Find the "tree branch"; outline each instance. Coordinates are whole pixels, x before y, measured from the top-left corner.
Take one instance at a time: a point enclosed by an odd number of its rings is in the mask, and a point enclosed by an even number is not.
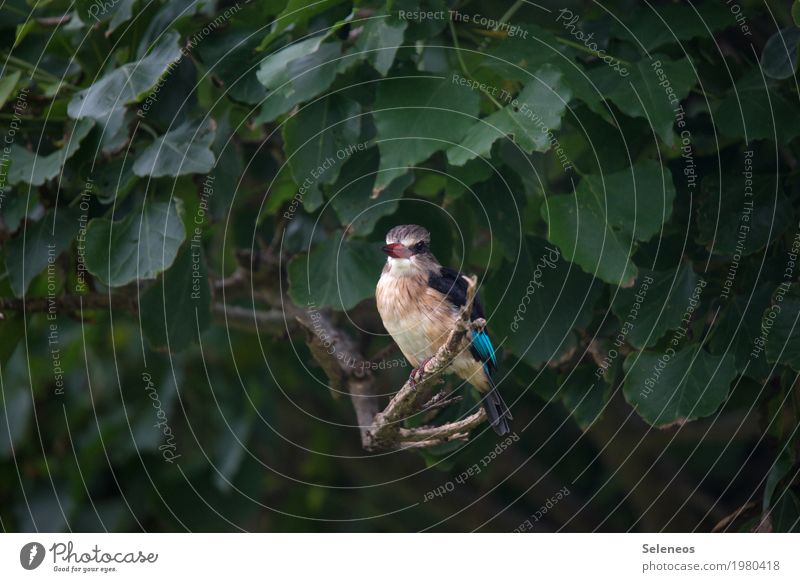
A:
[[[306,332],[306,342],[314,359],[326,374],[334,397],[348,392],[355,411],[363,447],[368,450],[407,449],[427,448],[456,440],[466,440],[471,430],[485,421],[485,413],[482,409],[461,420],[442,425],[406,429],[401,426],[405,419],[420,412],[433,410],[458,401],[460,397],[447,399],[451,395],[445,391],[432,394],[434,386],[442,381],[444,373],[458,355],[468,347],[465,337],[469,331],[484,328],[485,320],[470,321],[476,286],[476,278],[468,279],[467,299],[446,341],[418,373],[416,383],[409,378],[381,412],[373,375],[369,366],[357,364],[374,361],[365,358],[351,337],[336,326],[329,311],[310,307],[306,309],[297,306],[279,290],[274,288],[276,265],[269,255],[245,253],[238,257],[239,265],[231,276],[212,281],[213,294],[222,300],[212,302],[212,314],[218,322],[237,329],[281,334],[301,328]],[[76,312],[80,309],[108,309],[117,304],[133,312],[138,310],[135,297],[117,293],[113,298],[106,294],[90,293],[83,295],[66,294],[57,297],[54,304],[46,296],[23,299],[0,297],[0,314],[4,310],[46,312],[55,305],[55,309]],[[255,299],[272,306],[267,310],[227,304],[228,296],[237,297],[252,293],[251,289],[257,289]],[[376,353],[376,357],[383,357],[397,348],[393,343]]]

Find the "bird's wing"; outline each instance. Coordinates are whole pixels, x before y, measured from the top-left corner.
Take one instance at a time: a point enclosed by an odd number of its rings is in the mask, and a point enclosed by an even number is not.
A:
[[[438,272],[434,272],[429,276],[428,285],[443,294],[448,302],[458,309],[466,304],[468,284],[466,276],[458,271],[445,267],[441,267]],[[496,353],[487,331],[472,331],[470,350],[475,359],[484,362],[488,374],[494,371],[497,365]],[[483,307],[477,293],[472,304],[471,321],[485,317]]]

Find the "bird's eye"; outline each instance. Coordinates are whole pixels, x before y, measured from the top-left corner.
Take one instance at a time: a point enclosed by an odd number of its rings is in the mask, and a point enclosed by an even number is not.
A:
[[[421,241],[412,246],[412,250],[416,253],[418,253],[423,252],[426,248],[426,243],[423,241]]]

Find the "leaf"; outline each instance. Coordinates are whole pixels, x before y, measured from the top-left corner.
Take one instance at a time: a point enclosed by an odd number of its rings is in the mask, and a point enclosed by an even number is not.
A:
[[[626,399],[648,424],[661,428],[665,428],[708,416],[714,413],[728,396],[729,386],[736,374],[733,355],[729,354],[717,356],[709,354],[697,345],[690,345],[677,352],[672,344],[665,352],[642,351],[629,354],[623,364],[626,374],[623,390]]]
[[[106,34],[107,37],[112,33],[122,24],[128,21],[132,16],[134,4],[138,0],[118,0],[115,6]]]
[[[0,109],[2,109],[8,101],[9,98],[15,90],[21,75],[21,71],[14,71],[9,74],[4,75],[0,80]]]
[[[25,335],[23,321],[19,318],[12,321],[0,321],[1,334],[0,345],[0,403],[2,409],[0,416],[0,458],[11,461],[25,445],[25,437],[33,417],[33,392],[30,388],[30,381],[22,347],[18,347],[19,351],[7,353],[5,344],[12,336],[15,340]],[[10,332],[15,334],[10,337],[6,335]]]
[[[353,308],[364,299],[373,297],[382,266],[385,260],[380,251],[380,245],[359,241],[343,239],[340,232],[318,245],[310,254],[297,256],[290,261],[288,267],[289,285],[289,294],[295,304],[303,308],[320,308],[330,307],[336,310],[343,311]]]
[[[449,79],[422,77],[389,78],[380,84],[373,109],[379,147],[381,153],[380,172],[375,188],[380,190],[414,166],[424,161],[437,151],[442,151],[461,141],[473,124],[478,112],[479,98],[477,93],[455,84]]]
[[[197,123],[187,122],[175,129],[163,135],[143,150],[136,160],[133,166],[133,172],[140,177],[149,176],[154,178],[166,176],[174,177],[191,174],[206,174],[214,167],[215,157],[210,147],[214,140],[216,124],[210,119],[201,125]]]
[[[778,485],[789,473],[794,465],[794,455],[791,448],[784,446],[773,463],[766,480],[764,487],[764,492],[762,502],[762,514],[766,514],[769,510],[773,500],[773,496]]]
[[[92,191],[102,204],[109,204],[115,201],[120,204],[140,179],[133,173],[134,160],[129,157],[117,157],[95,169],[94,180],[95,187]]]
[[[567,259],[577,264],[584,270],[607,282],[623,287],[632,287],[639,271],[631,260],[635,241],[647,241],[655,235],[671,214],[675,191],[670,172],[655,162],[647,160],[638,163],[628,170],[602,176],[590,175],[583,178],[577,187],[576,194],[550,197],[542,209],[542,216],[549,226],[549,239],[560,247]]]
[[[82,21],[89,24],[94,25],[98,23],[109,21],[109,25],[105,35],[108,36],[120,25],[129,20],[132,16],[132,11],[136,0],[114,0],[110,1],[94,0],[77,0],[76,5],[77,11]]]
[[[69,103],[67,112],[70,116],[77,119],[89,117],[99,121],[106,119],[114,111],[139,100],[150,90],[169,69],[170,65],[180,59],[182,53],[178,44],[180,36],[177,32],[171,31],[163,36],[148,55],[137,61],[128,63],[111,71],[87,88],[75,94]]]
[[[588,325],[591,320],[594,306],[602,291],[602,285],[563,259],[559,250],[538,238],[531,237],[525,241],[518,261],[504,261],[501,267],[488,278],[481,292],[484,297],[484,306],[491,332],[496,344],[508,349],[531,366],[537,368],[550,361],[556,361],[577,346],[577,337],[574,331]]]
[[[264,57],[256,54],[254,50],[259,41],[259,37],[251,31],[231,28],[207,38],[196,48],[203,62],[209,67],[211,73],[220,80],[226,91],[226,96],[241,102],[252,105],[260,104],[267,94],[266,88],[257,80],[257,65]]]
[[[295,182],[301,186],[304,206],[309,213],[315,211],[322,203],[321,185],[335,182],[349,151],[357,146],[366,147],[358,142],[361,129],[361,108],[357,102],[339,95],[332,95],[306,106],[286,122],[283,129],[283,135],[288,162]]]
[[[641,60],[635,63],[627,77],[622,77],[610,67],[594,68],[590,76],[606,99],[613,102],[627,116],[645,118],[663,142],[669,146],[675,145],[673,127],[676,117],[675,108],[688,94],[697,81],[690,60],[686,58],[676,61],[662,55],[654,55],[652,59]]]
[[[712,353],[719,354],[731,352],[735,358],[737,372],[757,380],[765,380],[769,374],[770,368],[765,358],[762,341],[762,316],[769,305],[774,285],[766,282],[753,291],[751,295],[737,295],[731,298],[720,313],[709,343]]]
[[[570,90],[564,85],[560,71],[550,66],[544,66],[536,72],[535,78],[527,83],[514,102],[510,104],[473,125],[461,143],[447,150],[449,164],[461,166],[475,157],[489,157],[493,143],[507,135],[513,137],[516,144],[528,153],[549,151],[551,144],[552,131],[560,128],[561,120],[571,96]]]
[[[596,378],[592,366],[583,365],[577,367],[562,378],[557,394],[581,430],[587,430],[601,417],[602,413],[610,398],[610,387],[604,382]]]
[[[383,217],[393,214],[397,209],[404,190],[414,183],[414,174],[410,172],[395,180],[376,196],[372,196],[379,162],[378,149],[374,147],[364,151],[355,152],[345,163],[338,181],[332,189],[330,199],[332,207],[349,234],[363,236],[370,234],[379,220]]]
[[[719,123],[718,128],[722,136],[739,139],[756,140],[760,139],[773,140],[777,139],[779,143],[785,143],[800,135],[800,109],[794,101],[789,101],[769,86],[765,86],[765,82],[757,71],[750,71],[736,82],[736,86],[720,103],[714,115],[715,119],[724,119],[726,123]]]
[[[764,74],[768,77],[781,80],[792,77],[797,69],[798,57],[798,47],[800,47],[800,30],[796,27],[789,27],[772,34],[765,44],[760,61]]]
[[[715,0],[710,0],[695,6],[693,10],[678,4],[653,5],[653,4],[635,4],[630,12],[618,15],[624,20],[612,19],[611,30],[613,36],[643,47],[650,52],[664,45],[700,38],[708,38],[711,33],[731,26],[735,23],[728,6]]]
[[[750,171],[744,187],[741,175],[723,175],[723,187],[715,177],[702,182],[702,196],[697,209],[698,242],[715,255],[730,256],[744,256],[756,253],[781,236],[793,221],[791,203],[786,197],[776,174],[754,174]]]
[[[527,201],[521,193],[522,188],[514,175],[500,176],[494,173],[489,180],[472,186],[470,200],[480,210],[476,211],[478,222],[483,224],[489,231],[493,243],[498,243],[490,251],[495,252],[500,252],[508,259],[514,261],[519,255],[521,246],[525,246],[521,233],[520,216],[523,212]]]
[[[168,348],[171,354],[181,351],[198,341],[198,334],[208,328],[211,320],[211,299],[205,260],[200,246],[192,244],[185,247],[177,256],[172,267],[161,275],[160,280],[150,287],[142,294],[140,302],[140,311],[148,316],[142,319],[142,329],[152,347]]]
[[[12,162],[8,175],[9,184],[25,183],[34,186],[40,186],[59,175],[64,165],[78,150],[81,143],[95,124],[90,120],[82,120],[74,123],[69,136],[65,138],[65,147],[46,155],[39,155],[17,145],[12,145],[10,149]]]
[[[262,50],[268,46],[281,34],[285,31],[295,28],[303,26],[312,18],[344,2],[346,0],[289,0],[284,10],[278,14],[272,24],[272,30],[269,35],[264,38],[258,50]]]
[[[613,312],[623,324],[620,333],[625,332],[625,341],[638,349],[652,347],[670,330],[679,328],[687,310],[692,302],[697,303],[697,299],[693,297],[698,284],[698,278],[689,262],[683,262],[678,268],[659,272],[642,269],[636,286],[618,291],[613,300]]]
[[[55,266],[57,258],[67,249],[77,234],[79,229],[78,214],[74,209],[61,208],[56,211],[50,211],[40,220],[34,223],[27,223],[7,245],[6,264],[10,286],[15,296],[20,297],[24,296],[32,280],[49,265]]]
[[[791,10],[792,17],[794,22],[797,27],[800,27],[800,0],[794,0]]]
[[[775,505],[772,512],[772,517],[773,531],[779,533],[796,533],[800,532],[800,498],[790,489],[786,489]]]
[[[321,43],[322,37],[313,37],[289,46],[265,58],[257,71],[257,79],[270,91],[256,120],[257,123],[269,122],[292,109],[295,105],[311,99],[326,91],[333,83],[340,68],[341,42]]]
[[[18,188],[9,190],[2,201],[0,219],[5,225],[9,233],[15,232],[25,218],[30,218],[34,219],[40,214],[39,197],[38,191],[30,188],[25,190]]]
[[[764,314],[762,324],[766,337],[766,356],[768,362],[786,364],[796,371],[800,371],[800,284],[783,282],[773,294],[772,306]]]
[[[363,29],[355,44],[355,51],[366,54],[358,56],[366,59],[381,76],[385,77],[391,68],[399,47],[403,44],[404,32],[408,24],[407,21],[401,21],[388,17],[375,17],[363,25]]]
[[[86,237],[86,269],[104,284],[113,287],[123,286],[135,280],[152,279],[171,266],[185,237],[185,230],[182,219],[182,209],[178,203],[153,202],[135,210],[121,221],[113,222],[107,219],[94,219],[89,222]]]

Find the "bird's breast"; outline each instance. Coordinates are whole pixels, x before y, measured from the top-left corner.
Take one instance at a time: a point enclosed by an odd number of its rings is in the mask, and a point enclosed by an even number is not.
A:
[[[376,291],[377,307],[384,325],[403,353],[413,366],[417,366],[423,360],[433,355],[444,342],[453,326],[455,315],[453,310],[440,294],[428,287],[425,276],[403,277],[394,277],[385,272],[379,281]]]

